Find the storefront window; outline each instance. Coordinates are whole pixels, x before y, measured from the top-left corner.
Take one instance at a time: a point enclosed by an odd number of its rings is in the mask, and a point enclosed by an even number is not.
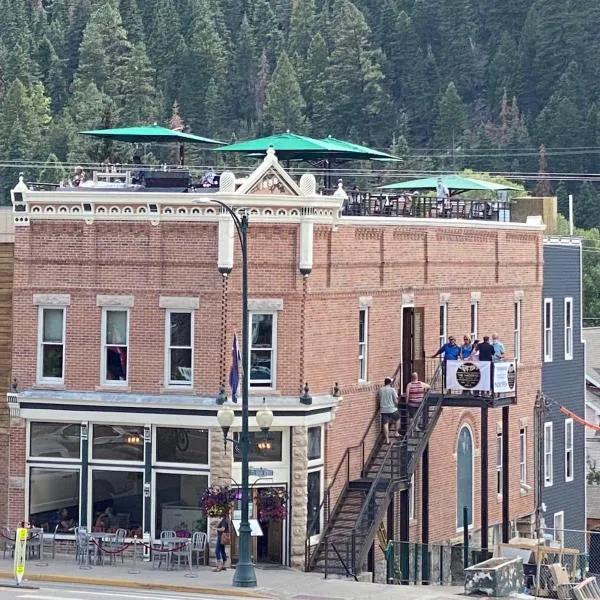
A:
[[[57,524],[61,523],[61,530],[66,531],[77,524],[79,518],[80,474],[79,469],[58,469],[31,467],[29,485],[29,521],[39,527],[43,527],[47,532],[54,532]]]
[[[156,431],[157,459],[158,462],[176,463],[190,463],[208,465],[208,430],[204,429],[171,428],[163,427],[157,427]]]
[[[258,462],[280,462],[282,459],[282,431],[269,431],[268,434],[261,432],[249,432],[250,446],[250,456],[248,460]],[[241,456],[237,447],[234,451],[234,462],[241,462]],[[239,440],[239,432],[234,433],[234,439]]]
[[[159,537],[161,531],[171,530],[176,532],[181,536],[189,536],[196,531],[207,532],[207,519],[203,516],[200,504],[201,493],[208,487],[208,475],[197,475],[156,472],[155,494],[156,510],[155,537]]]
[[[97,530],[115,531],[118,527],[126,529],[129,537],[137,535],[141,538],[143,521],[143,472],[106,470],[94,469],[92,473],[92,526]]]
[[[94,460],[131,461],[135,461],[140,462],[144,460],[144,431],[143,427],[100,425],[93,425],[93,437],[92,444]]]
[[[67,423],[32,422],[30,426],[30,456],[34,458],[49,458],[80,459],[80,424],[76,423],[67,424]]]
[[[308,490],[307,497],[307,535],[311,536],[320,534],[321,528],[320,519],[316,518],[321,504],[321,470],[308,472],[307,483]]]
[[[313,427],[308,427],[308,460],[317,460],[321,458],[321,431],[322,431],[320,426]]]

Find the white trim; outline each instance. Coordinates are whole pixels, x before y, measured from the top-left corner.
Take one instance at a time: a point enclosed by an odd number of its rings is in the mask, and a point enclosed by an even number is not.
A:
[[[448,300],[442,300],[442,296],[440,294],[440,302],[439,306],[440,310],[439,335],[439,347],[441,348],[448,340]]]
[[[520,484],[527,485],[527,477],[528,473],[527,464],[527,427],[526,419],[522,419],[520,424],[519,433],[519,470]],[[524,453],[521,455],[521,451]]]
[[[26,420],[26,462],[46,463],[57,464],[77,464],[81,463],[82,457],[81,430],[82,425],[81,422],[75,421],[57,421],[53,419],[37,420]],[[76,425],[80,427],[79,442],[79,457],[39,457],[31,455],[31,428],[34,423],[54,424],[67,426]]]
[[[358,352],[358,382],[367,382],[369,373],[368,366],[368,355],[369,351],[368,347],[369,343],[369,307],[359,307],[359,321]],[[364,328],[363,326],[364,339],[361,339],[361,331],[360,322],[362,313],[364,313]]]
[[[560,542],[562,547],[564,543],[564,530],[565,532],[564,523],[564,511],[559,511],[553,514],[553,532],[554,540]],[[561,522],[561,526],[559,529],[560,533],[561,534],[557,535],[557,516]]]
[[[192,311],[199,308],[199,298],[195,297],[176,297],[160,296],[159,301],[159,306],[160,308],[172,310],[178,312]]]
[[[309,474],[316,472],[320,473],[320,483],[319,506],[321,506],[324,497],[325,489],[324,465],[322,463],[320,466],[312,467],[308,466],[306,475],[307,481],[307,500],[308,498],[308,478]],[[319,520],[319,533],[310,536],[310,542],[312,546],[319,541],[323,532],[324,524],[324,511],[325,507],[323,506],[320,511]],[[309,525],[308,518],[308,511],[307,513],[307,521],[305,525],[305,529],[306,531]],[[305,534],[307,534],[307,530]]]
[[[572,418],[566,418],[564,424],[564,450],[565,454],[564,459],[564,469],[565,481],[569,482],[574,480],[574,469],[575,465],[574,460],[574,422]],[[570,430],[570,435],[567,434]],[[570,469],[570,475],[568,474]]]
[[[313,459],[308,458],[308,444],[307,447],[307,460],[308,468],[315,468],[324,465],[325,455],[325,437],[324,433],[325,429],[321,424],[311,425],[307,426],[307,443],[308,441],[308,430],[312,428],[320,428],[320,454],[319,458]]]
[[[97,295],[96,299],[96,303],[97,307],[120,308],[130,308],[134,306],[134,297],[129,295]]]
[[[572,297],[564,297],[564,356],[565,360],[573,360],[573,325],[574,321],[573,316],[573,310],[574,306]],[[569,313],[569,321],[568,323],[567,316]],[[567,306],[569,309],[567,312]]]
[[[129,381],[130,350],[129,338],[130,340],[130,309],[116,306],[103,307],[102,313],[101,326],[101,367],[100,380],[102,386],[126,387]],[[107,380],[106,375],[107,364],[106,363],[106,340],[107,314],[109,311],[120,312],[126,312],[127,317],[126,322],[127,331],[125,343],[120,345],[127,347],[126,379],[122,381]]]
[[[498,498],[502,498],[503,478],[503,474],[502,470],[503,464],[503,432],[501,428],[496,432],[496,491]]]
[[[415,481],[415,474],[413,471],[409,484],[409,521],[415,520],[416,510],[416,505],[415,507],[416,502]]]
[[[359,297],[359,307],[360,309],[364,308],[368,308],[372,306],[373,300],[374,299],[370,296],[362,296],[364,297]]]
[[[70,306],[71,302],[71,294],[33,294],[33,303],[35,306],[56,307],[63,307]]]
[[[514,358],[516,362],[521,362],[522,338],[522,314],[523,300],[520,298],[514,301],[514,316],[513,314],[514,322],[513,336],[514,352]]]
[[[282,311],[284,307],[283,299],[279,298],[257,298],[259,299],[248,299],[248,312],[265,313],[275,312],[278,311]]]
[[[478,336],[479,314],[479,299],[474,299],[472,294],[470,306],[470,326],[471,330],[470,332],[471,342],[475,341]]]
[[[553,298],[544,298],[543,321],[543,340],[544,362],[552,362],[553,358]],[[549,317],[549,326],[548,323],[548,315]]]
[[[43,384],[49,384],[60,385],[64,384],[65,374],[66,352],[66,305],[54,305],[50,306],[39,306],[38,312],[37,353],[37,382]],[[44,377],[43,373],[44,343],[43,337],[44,327],[44,313],[46,310],[61,311],[62,315],[62,339],[60,343],[62,346],[62,373],[61,377]],[[48,342],[49,345],[58,345],[60,344]]]
[[[249,311],[249,329],[250,333],[248,341],[248,359],[249,363],[247,369],[249,380],[249,385],[252,390],[272,390],[276,389],[277,379],[277,345],[278,331],[277,327],[278,323],[278,311],[271,311],[264,310],[260,311]],[[271,351],[271,382],[267,385],[253,385],[251,369],[252,351],[252,339],[253,317],[256,315],[272,315],[272,335],[270,351]],[[268,351],[269,349],[256,348],[256,351]]]
[[[544,487],[551,487],[553,483],[553,422],[544,422],[543,445],[543,467]],[[547,432],[549,432],[549,450],[547,443]]]
[[[165,349],[164,362],[164,387],[172,389],[189,388],[193,388],[194,382],[194,363],[195,355],[194,332],[195,316],[192,310],[167,309],[165,312],[165,332],[164,345]],[[189,348],[183,346],[171,347],[171,314],[190,314],[190,343],[189,350],[191,350],[190,377],[190,381],[171,380],[170,356],[172,349],[182,349],[186,350]]]

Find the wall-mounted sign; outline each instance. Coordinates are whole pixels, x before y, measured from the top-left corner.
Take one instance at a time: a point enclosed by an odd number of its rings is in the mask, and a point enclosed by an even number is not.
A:
[[[249,470],[249,476],[254,477],[260,478],[269,477],[273,477],[274,473],[275,472],[271,469],[261,468],[254,468],[250,467]]]

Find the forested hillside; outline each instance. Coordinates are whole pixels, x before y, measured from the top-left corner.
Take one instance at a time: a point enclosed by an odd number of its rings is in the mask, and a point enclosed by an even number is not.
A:
[[[3,188],[15,182],[16,172],[6,162],[47,161],[45,177],[55,177],[62,171],[56,162],[97,162],[123,151],[76,135],[81,129],[148,122],[179,124],[198,134],[228,141],[286,129],[317,136],[331,135],[388,149],[405,157],[408,170],[467,168],[492,171],[537,173],[540,165],[550,173],[587,173],[600,171],[598,154],[600,81],[600,3],[585,0],[245,0],[0,0],[0,184]],[[600,225],[594,184],[550,179],[541,186],[575,193],[580,226]]]

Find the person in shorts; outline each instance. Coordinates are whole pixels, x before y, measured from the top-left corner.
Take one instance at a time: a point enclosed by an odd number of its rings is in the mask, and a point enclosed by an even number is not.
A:
[[[390,444],[390,435],[389,431],[390,423],[395,423],[396,427],[396,431],[393,437],[400,437],[399,431],[400,421],[400,414],[398,408],[398,395],[396,391],[392,386],[392,381],[389,377],[384,380],[384,386],[379,391],[379,399],[382,424],[386,443]]]

